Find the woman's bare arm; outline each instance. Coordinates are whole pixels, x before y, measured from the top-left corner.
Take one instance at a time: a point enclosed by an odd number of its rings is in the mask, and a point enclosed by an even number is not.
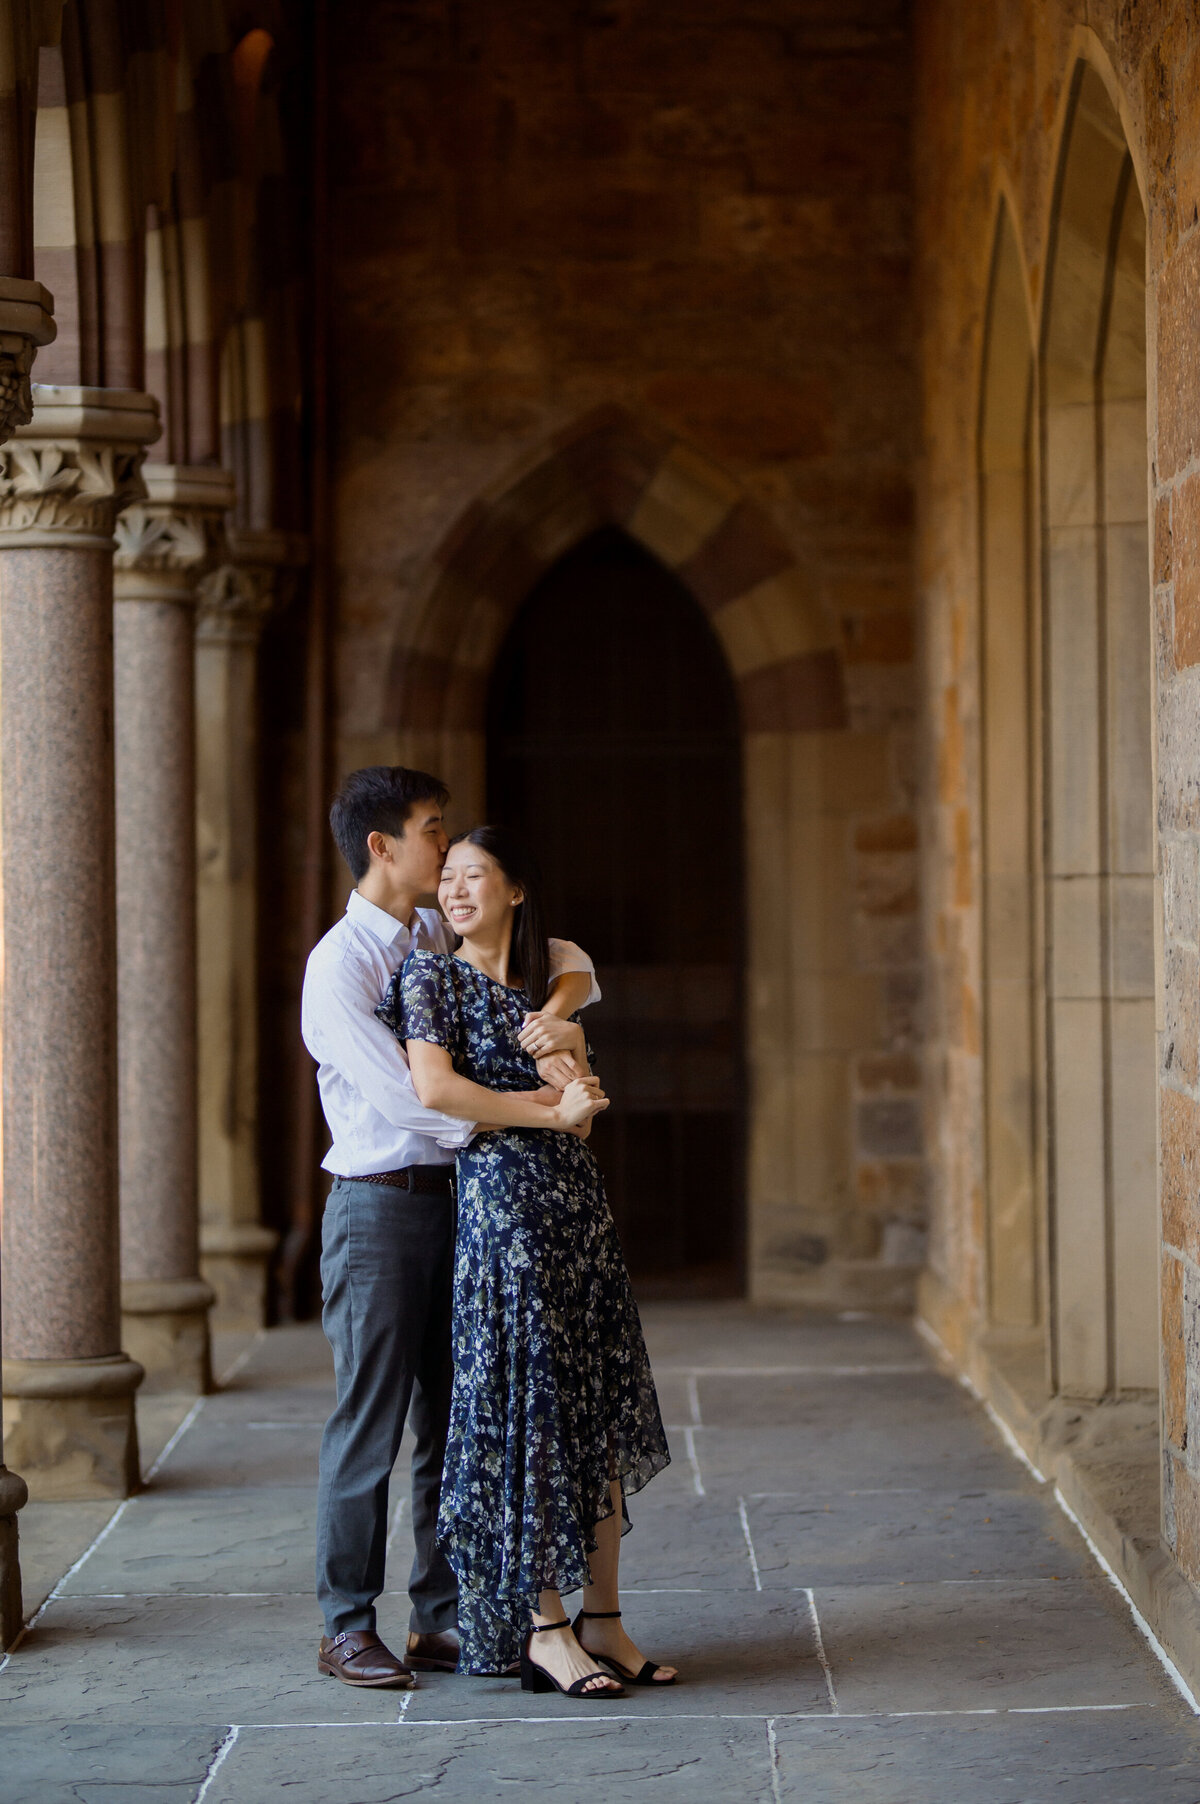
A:
[[[579,1125],[576,1108],[562,1099],[552,1101],[541,1092],[501,1092],[492,1090],[456,1073],[447,1050],[433,1043],[410,1039],[406,1046],[414,1087],[422,1103],[443,1113],[493,1127],[541,1128],[567,1132]],[[582,1081],[599,1107],[607,1106],[597,1080],[588,1078]]]

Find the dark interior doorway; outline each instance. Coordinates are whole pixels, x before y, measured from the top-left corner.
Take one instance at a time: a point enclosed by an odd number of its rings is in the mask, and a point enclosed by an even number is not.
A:
[[[592,1137],[632,1273],[642,1297],[739,1294],[743,1285],[742,862],[740,739],[734,688],[717,639],[687,587],[624,533],[605,528],[559,561],[531,592],[500,651],[489,697],[488,807],[490,816],[520,831],[537,849],[547,877],[549,931],[580,942],[596,960],[604,997],[585,1017],[599,1072],[614,1103]]]

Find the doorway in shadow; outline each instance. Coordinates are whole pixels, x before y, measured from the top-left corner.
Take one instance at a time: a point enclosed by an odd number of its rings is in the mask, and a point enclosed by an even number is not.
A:
[[[501,648],[490,686],[488,722],[488,812],[532,842],[546,873],[549,931],[583,944],[597,963],[604,1000],[585,1015],[598,1071],[613,1103],[592,1136],[638,1295],[644,1297],[740,1295],[744,1273],[742,981],[744,958],[740,736],[734,687],[720,645],[688,588],[630,537],[614,527],[595,533],[562,558],[533,588]]]

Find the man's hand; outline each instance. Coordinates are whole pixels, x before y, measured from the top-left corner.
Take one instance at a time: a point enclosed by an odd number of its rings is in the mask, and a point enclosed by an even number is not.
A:
[[[582,1026],[563,1019],[548,1010],[541,1010],[525,1014],[523,1027],[518,1035],[518,1041],[524,1051],[537,1059],[556,1053],[566,1053],[581,1061],[587,1056]]]
[[[518,1040],[523,1049],[535,1059],[539,1075],[544,1083],[561,1090],[574,1080],[583,1077],[587,1072],[585,1036],[581,1027],[545,1010],[526,1014]]]

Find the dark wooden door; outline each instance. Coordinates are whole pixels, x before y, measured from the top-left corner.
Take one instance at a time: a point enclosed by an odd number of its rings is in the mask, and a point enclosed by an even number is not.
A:
[[[493,675],[489,707],[489,813],[531,841],[546,871],[549,931],[580,942],[596,960],[604,996],[585,1016],[598,1070],[613,1102],[592,1136],[632,1272],[642,1296],[736,1294],[743,1269],[741,980],[743,959],[740,745],[734,690],[720,647],[697,603],[678,579],[621,532],[606,528],[560,561],[531,592],[502,649]]]

